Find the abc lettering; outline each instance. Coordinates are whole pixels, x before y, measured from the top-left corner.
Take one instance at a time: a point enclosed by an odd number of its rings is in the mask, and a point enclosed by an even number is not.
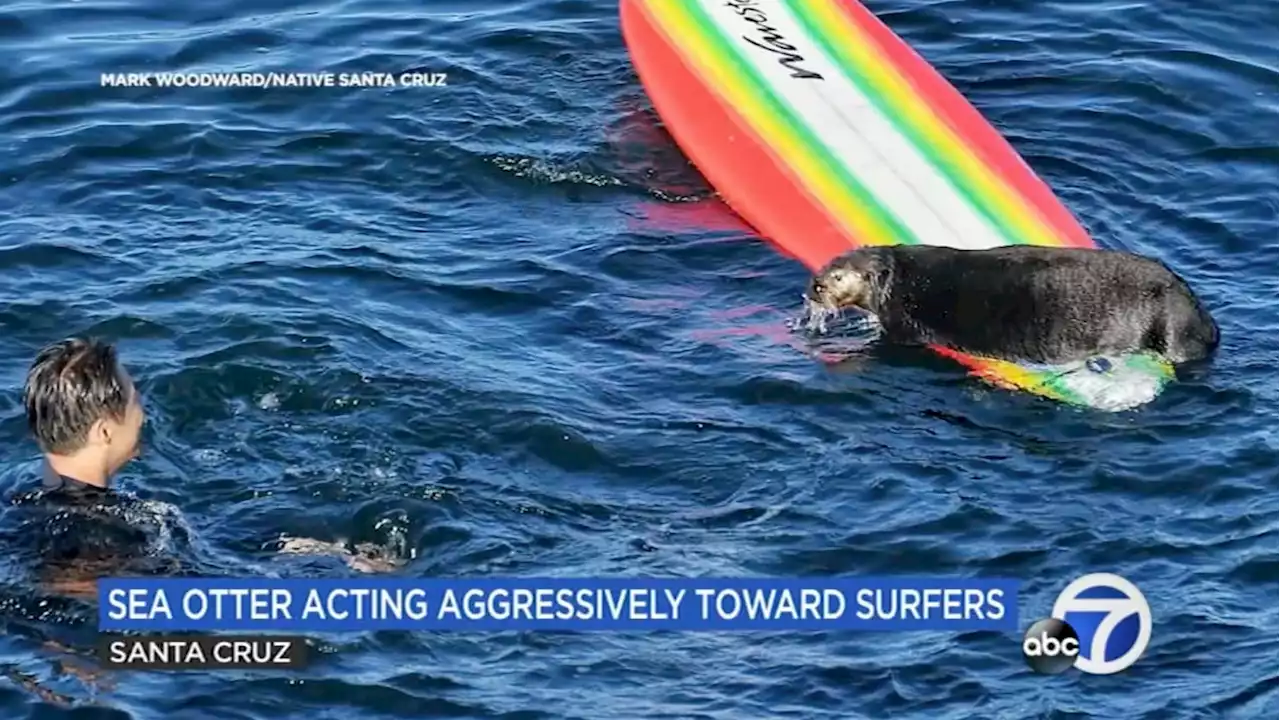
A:
[[[1039,638],[1029,637],[1024,640],[1023,650],[1026,655],[1032,657],[1065,655],[1070,656],[1075,656],[1079,654],[1078,641],[1074,638],[1068,638],[1062,641],[1042,633]]]

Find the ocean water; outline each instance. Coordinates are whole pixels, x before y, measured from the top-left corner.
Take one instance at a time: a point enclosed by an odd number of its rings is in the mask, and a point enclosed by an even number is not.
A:
[[[353,575],[340,558],[279,552],[282,543],[362,543],[404,576],[982,574],[1024,579],[1023,620],[1044,616],[1065,584],[1083,572],[1114,571],[1137,583],[1151,603],[1156,626],[1147,656],[1121,676],[1036,676],[1025,668],[1016,634],[352,634],[321,638],[329,652],[303,673],[110,673],[71,661],[48,641],[73,648],[91,634],[82,602],[54,597],[36,578],[12,507],[0,513],[1,716],[8,718],[932,718],[1276,718],[1278,609],[1277,4],[1269,2],[1014,2],[874,0],[866,4],[920,51],[1000,128],[1103,245],[1159,256],[1189,280],[1219,320],[1225,339],[1216,363],[1135,412],[1096,413],[984,387],[937,358],[893,353],[829,364],[806,354],[787,330],[807,274],[746,230],[717,200],[657,125],[625,55],[613,1],[221,0],[204,3],[77,0],[0,6],[0,478],[6,498],[35,482],[36,459],[18,400],[25,369],[38,347],[69,334],[94,333],[117,341],[149,408],[145,453],[118,481],[149,502],[137,520],[155,529],[156,550],[189,573]],[[102,72],[447,72],[445,88],[102,88]]]

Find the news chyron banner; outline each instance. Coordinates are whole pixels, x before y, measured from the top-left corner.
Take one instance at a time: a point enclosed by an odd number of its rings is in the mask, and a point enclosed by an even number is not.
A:
[[[297,668],[307,666],[312,656],[306,634],[357,631],[582,631],[586,632],[709,631],[1014,631],[1018,629],[1018,580],[903,577],[826,578],[625,578],[484,578],[448,579],[360,578],[356,579],[176,578],[110,578],[98,582],[101,661],[108,667],[146,669],[249,668]]]

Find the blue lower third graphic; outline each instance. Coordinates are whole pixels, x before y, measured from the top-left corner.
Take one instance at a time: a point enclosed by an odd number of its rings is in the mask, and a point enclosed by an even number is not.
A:
[[[236,630],[285,631],[425,630],[480,631],[609,631],[972,630],[1017,630],[1019,581],[1009,579],[879,578],[630,578],[314,579],[214,578],[109,578],[98,582],[100,631]]]

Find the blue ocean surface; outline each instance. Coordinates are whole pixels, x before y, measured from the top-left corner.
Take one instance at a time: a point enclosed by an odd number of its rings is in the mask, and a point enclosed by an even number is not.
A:
[[[1187,278],[1220,322],[1224,342],[1216,361],[1136,411],[1100,413],[986,387],[935,356],[888,352],[823,363],[788,330],[808,275],[741,225],[692,169],[656,120],[624,51],[614,1],[215,0],[205,3],[19,0],[0,7],[0,479],[0,718],[503,718],[507,720],[626,718],[1275,718],[1278,705],[1278,558],[1277,6],[1274,2],[870,0],[866,4],[959,88],[1002,131],[1103,246],[1157,256]],[[318,636],[320,658],[302,672],[129,672],[94,667],[93,604],[41,570],[29,539],[38,532],[8,499],[38,483],[39,464],[19,400],[25,369],[41,345],[82,332],[116,340],[149,411],[144,453],[118,480],[141,500],[128,519],[151,533],[145,553],[154,574],[285,576],[810,576],[899,574],[1020,578],[1023,625],[1048,615],[1058,593],[1081,573],[1116,572],[1143,589],[1155,628],[1145,657],[1121,675],[1035,675],[1022,659],[1019,633],[352,633]],[[445,87],[104,88],[104,72],[445,72]]]

